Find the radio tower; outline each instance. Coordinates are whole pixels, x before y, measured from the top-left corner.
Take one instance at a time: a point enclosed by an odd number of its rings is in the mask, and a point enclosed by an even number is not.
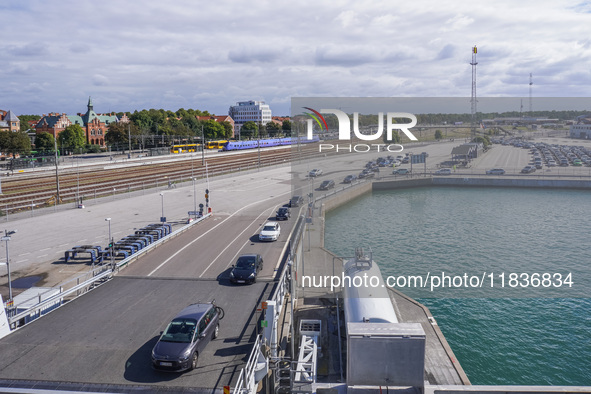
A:
[[[476,117],[477,109],[476,86],[476,65],[478,64],[476,60],[477,51],[477,47],[475,45],[472,49],[472,59],[471,63],[472,69],[472,81],[471,104],[471,124],[472,134],[475,134],[476,128]]]
[[[529,85],[529,116],[531,117],[533,116],[532,111],[532,87],[533,83],[532,74],[531,72],[529,75],[530,76]]]

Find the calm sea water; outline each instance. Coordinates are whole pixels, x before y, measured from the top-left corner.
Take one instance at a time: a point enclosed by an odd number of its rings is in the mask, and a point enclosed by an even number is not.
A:
[[[329,213],[326,222],[325,246],[338,255],[351,256],[355,246],[370,246],[384,276],[412,275],[442,272],[460,274],[543,272],[572,272],[573,287],[554,288],[554,294],[541,287],[534,290],[521,287],[491,290],[486,287],[471,291],[458,289],[452,294],[413,288],[401,289],[429,307],[465,371],[473,384],[562,385],[591,385],[591,277],[589,265],[591,261],[591,194],[587,191],[471,188],[423,188],[397,191],[379,192],[356,200]]]

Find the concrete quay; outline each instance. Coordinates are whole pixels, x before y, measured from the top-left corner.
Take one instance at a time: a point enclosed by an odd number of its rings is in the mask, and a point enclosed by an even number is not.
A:
[[[340,368],[345,363],[339,340],[336,334],[338,321],[335,308],[339,289],[333,293],[330,288],[303,287],[301,279],[303,275],[321,277],[342,274],[342,257],[335,255],[324,248],[324,235],[325,213],[372,190],[372,183],[362,183],[316,202],[312,223],[307,224],[303,234],[302,243],[303,256],[301,265],[297,267],[297,286],[296,293],[298,304],[295,313],[295,325],[297,329],[300,319],[320,319],[328,328],[323,332],[320,344],[322,351],[318,366],[319,382],[334,382],[342,379]],[[426,335],[425,380],[429,385],[470,385],[469,380],[438,326],[434,318],[426,307],[396,290],[388,289],[400,323],[420,323]],[[346,334],[341,328],[341,337]],[[352,245],[352,247],[364,245]],[[300,343],[298,337],[296,343]]]

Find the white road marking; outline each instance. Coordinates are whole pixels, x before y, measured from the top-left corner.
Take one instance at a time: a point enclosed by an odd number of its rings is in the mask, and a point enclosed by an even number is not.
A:
[[[199,277],[200,279],[205,273],[215,262],[231,245],[234,241],[235,241],[245,232],[246,232],[253,223],[259,220],[261,216],[267,212],[266,210],[265,210],[258,215],[245,229],[234,238],[234,240],[230,241],[224,249],[219,253],[205,269]],[[226,267],[226,269],[230,266],[235,259],[238,254],[243,249],[246,244],[250,242],[250,240],[248,240],[238,251],[230,261],[230,262]]]
[[[239,209],[222,221],[189,243],[172,255],[147,275],[147,276],[151,276],[166,264],[177,255],[195,242],[196,242],[207,234],[215,229],[234,216],[243,210],[253,205],[255,205],[268,200],[276,198],[277,197],[271,197],[265,199],[254,202],[243,207]],[[290,191],[279,195],[291,194],[291,191]]]

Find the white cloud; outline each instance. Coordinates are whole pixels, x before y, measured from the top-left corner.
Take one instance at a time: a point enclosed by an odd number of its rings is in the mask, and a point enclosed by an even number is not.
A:
[[[350,95],[355,96],[469,96],[471,84],[470,62],[472,45],[478,45],[478,95],[527,94],[527,79],[530,72],[534,74],[536,95],[589,92],[591,49],[591,14],[588,7],[577,0],[545,0],[499,1],[467,0],[398,2],[365,0],[328,2],[305,0],[290,3],[266,1],[244,4],[226,1],[195,4],[189,0],[180,0],[170,3],[147,0],[139,7],[130,3],[107,0],[100,2],[66,0],[58,2],[15,2],[2,8],[3,21],[0,26],[2,66],[0,70],[0,101],[2,109],[12,109],[18,113],[79,112],[84,110],[88,96],[92,95],[96,111],[120,111],[162,107],[167,109],[196,108],[224,114],[235,101],[253,98],[266,100],[277,113],[287,114],[290,96]]]

